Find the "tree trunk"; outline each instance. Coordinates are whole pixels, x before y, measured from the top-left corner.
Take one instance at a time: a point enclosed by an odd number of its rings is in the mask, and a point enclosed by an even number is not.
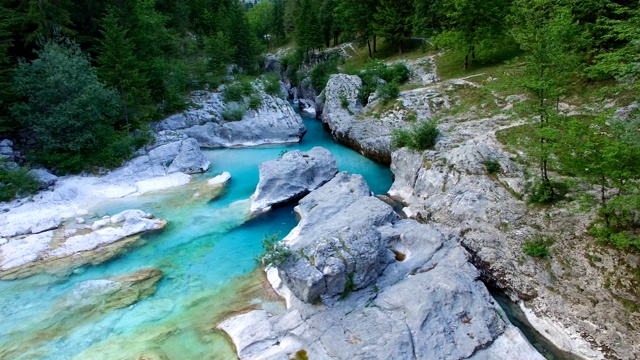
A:
[[[373,58],[372,53],[371,43],[369,39],[367,37],[367,42],[368,48],[369,58]]]
[[[402,55],[403,53],[402,41],[401,38],[398,42],[399,46],[399,54]]]
[[[469,63],[468,61],[469,55],[467,55],[469,54],[465,55],[464,66],[463,65],[464,70],[467,70],[468,68]]]

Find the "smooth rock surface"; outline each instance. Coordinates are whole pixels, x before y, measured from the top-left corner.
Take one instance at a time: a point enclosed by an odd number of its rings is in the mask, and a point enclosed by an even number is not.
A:
[[[265,144],[292,143],[299,142],[306,133],[306,129],[302,120],[285,100],[265,93],[260,84],[254,84],[262,104],[255,110],[248,110],[240,121],[225,121],[222,116],[225,106],[220,93],[212,93],[198,92],[198,96],[193,96],[194,107],[181,114],[175,115],[152,125],[153,130],[174,130],[195,139],[201,147],[214,148],[250,146]]]
[[[54,230],[22,236],[8,238],[6,243],[0,246],[0,279],[7,280],[23,278],[42,272],[46,272],[58,274],[67,274],[75,268],[89,264],[97,264],[108,260],[135,245],[139,239],[138,235],[142,233],[163,228],[166,224],[166,220],[156,219],[140,210],[127,210],[112,216],[94,221],[91,225],[67,229],[68,226],[77,226],[76,222],[70,222]]]
[[[47,170],[43,168],[35,169],[29,170],[28,174],[30,175],[40,183],[40,188],[43,189],[49,188],[50,186],[54,185],[58,178],[58,177],[52,174]]]
[[[251,213],[268,211],[272,206],[299,198],[329,181],[338,171],[337,163],[333,155],[327,150],[321,147],[315,147],[307,152],[296,150],[285,153],[278,159],[265,162],[260,165],[260,179],[255,192],[252,196]]]
[[[389,205],[372,196],[361,176],[339,173],[328,183],[303,198],[296,210],[301,217],[300,223],[283,241],[292,249],[292,255],[276,269],[268,269],[268,278],[275,290],[287,299],[288,310],[281,314],[269,314],[260,309],[226,320],[218,326],[230,335],[242,359],[288,359],[303,350],[313,359],[465,359],[478,353],[495,355],[494,359],[543,359],[526,342],[519,332],[509,332],[510,341],[500,340],[508,327],[498,316],[494,302],[478,277],[478,272],[468,261],[468,253],[458,244],[456,234],[432,224],[420,224],[413,220],[400,220]],[[490,351],[495,342],[500,347],[495,351]]]

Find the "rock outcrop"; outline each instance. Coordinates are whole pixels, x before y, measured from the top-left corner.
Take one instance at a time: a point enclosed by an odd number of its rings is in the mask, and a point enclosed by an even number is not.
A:
[[[68,222],[60,226],[60,220],[45,225],[37,228],[31,227],[25,235],[5,232],[1,235],[6,237],[7,242],[0,246],[0,279],[4,280],[19,279],[43,272],[58,274],[67,274],[75,268],[89,264],[99,264],[121,254],[138,243],[140,234],[150,231],[161,229],[165,226],[166,221],[161,219],[154,219],[151,215],[139,210],[127,210],[112,216],[107,216],[95,221],[91,224],[83,225]]]
[[[268,211],[272,206],[300,198],[330,180],[338,171],[336,160],[329,151],[321,147],[315,147],[307,152],[296,150],[285,153],[278,159],[260,164],[260,179],[255,192],[252,196],[251,213]]]
[[[163,275],[162,271],[154,268],[147,268],[131,273],[106,279],[88,280],[78,284],[63,298],[54,305],[55,318],[63,318],[71,315],[75,318],[104,313],[112,310],[126,307],[150,296],[156,292],[156,285]]]
[[[45,189],[51,187],[57,181],[58,177],[52,174],[47,170],[43,168],[38,168],[40,169],[35,169],[29,170],[28,174],[30,175],[40,183],[40,188]]]
[[[321,110],[322,114],[321,119],[330,130],[333,137],[339,142],[382,164],[391,164],[391,144],[392,132],[396,129],[407,129],[416,124],[417,121],[425,121],[431,118],[431,104],[422,92],[411,91],[401,92],[397,101],[386,105],[381,104],[380,100],[373,97],[364,109],[358,101],[358,93],[362,83],[361,79],[354,75],[337,74],[332,76],[322,94],[325,100]],[[430,97],[438,96],[435,92]]]
[[[186,135],[196,140],[201,147],[214,148],[252,146],[264,144],[292,143],[299,142],[306,133],[306,129],[302,120],[285,100],[265,93],[259,85],[254,85],[261,104],[256,110],[248,109],[240,121],[225,121],[222,116],[225,106],[220,93],[196,92],[192,98],[194,106],[183,113],[172,116],[160,122],[152,124],[152,128],[157,131],[164,130],[172,130]]]
[[[486,288],[478,279],[478,272],[468,261],[468,253],[457,243],[456,234],[429,224],[420,224],[413,220],[400,220],[392,208],[373,196],[361,176],[340,173],[331,181],[302,199],[296,210],[301,217],[299,225],[283,240],[293,254],[279,266],[268,271],[268,276],[275,289],[287,299],[288,310],[282,314],[269,314],[263,310],[256,310],[224,321],[219,327],[228,333],[242,359],[287,359],[296,354],[307,354],[309,358],[330,359],[390,358],[397,359],[465,359],[475,355],[480,359],[495,355],[494,359],[542,359],[517,330],[504,323]],[[500,351],[489,352],[493,343],[500,344]]]
[[[15,163],[16,159],[13,148],[13,142],[7,139],[3,139],[0,143],[0,167],[10,169],[15,169],[19,166]]]

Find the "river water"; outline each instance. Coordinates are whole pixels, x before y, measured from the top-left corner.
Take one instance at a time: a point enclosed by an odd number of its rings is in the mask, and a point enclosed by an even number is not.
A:
[[[299,144],[270,146],[242,149],[206,150],[204,155],[213,163],[210,171],[195,178],[190,185],[139,197],[105,202],[94,209],[93,218],[114,214],[125,209],[138,208],[168,220],[167,228],[158,233],[146,235],[144,244],[109,262],[76,270],[71,276],[62,278],[42,274],[21,280],[0,282],[0,359],[136,359],[143,355],[150,359],[234,359],[236,353],[222,333],[215,329],[215,324],[228,315],[252,308],[263,308],[277,313],[284,306],[270,290],[256,264],[255,258],[261,253],[262,236],[278,233],[282,238],[297,224],[292,205],[280,207],[256,219],[248,220],[249,198],[258,183],[258,164],[276,158],[283,152],[297,149],[305,151],[315,146],[322,146],[330,150],[338,160],[339,170],[362,174],[376,194],[386,193],[392,182],[390,170],[334,142],[316,119],[306,118],[307,134]],[[108,278],[133,272],[148,267],[157,268],[165,272],[155,294],[128,307],[103,313],[99,308],[70,306],[64,299],[83,281]],[[203,189],[204,181],[225,171],[231,172],[232,179],[225,191],[213,200]]]

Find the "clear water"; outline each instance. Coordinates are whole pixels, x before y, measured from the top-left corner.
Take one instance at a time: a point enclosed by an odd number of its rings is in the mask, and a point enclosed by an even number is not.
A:
[[[169,221],[167,227],[161,232],[144,236],[144,244],[102,265],[86,267],[65,278],[43,275],[15,281],[0,281],[0,359],[135,359],[144,354],[149,358],[190,359],[235,359],[234,350],[221,332],[215,330],[216,322],[233,313],[256,307],[277,311],[282,305],[269,290],[256,266],[255,258],[261,253],[261,240],[265,234],[279,233],[282,238],[297,224],[291,205],[280,207],[256,219],[248,220],[249,198],[258,183],[258,163],[277,158],[281,152],[297,149],[307,150],[315,146],[327,147],[337,159],[340,170],[363,174],[375,194],[385,193],[391,185],[391,174],[389,170],[334,142],[318,120],[306,118],[308,133],[300,144],[240,149],[211,150],[204,153],[212,164],[212,169],[187,186],[131,199],[121,199],[102,204],[95,209],[96,215],[113,214],[125,209],[139,208]],[[103,313],[92,308],[81,311],[60,304],[77,283],[93,279],[103,279],[136,271],[148,267],[155,267],[165,272],[155,295],[128,307]],[[212,201],[203,184],[205,180],[223,172],[229,171],[233,178],[226,190]]]

